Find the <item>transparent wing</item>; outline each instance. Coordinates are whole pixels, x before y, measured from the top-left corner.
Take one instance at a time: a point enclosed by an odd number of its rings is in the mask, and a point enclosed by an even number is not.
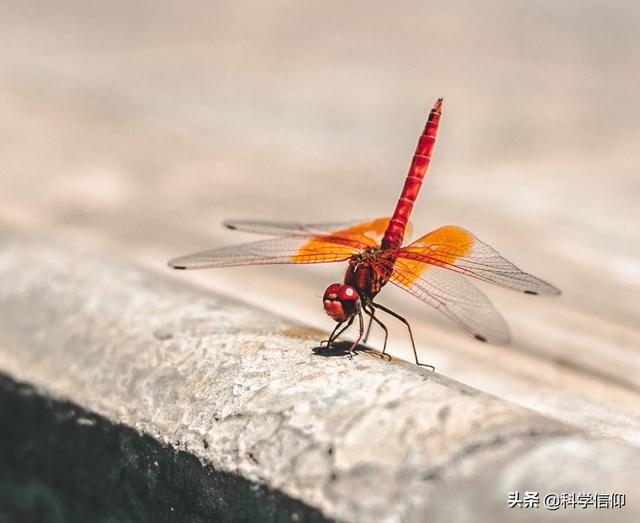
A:
[[[327,234],[346,229],[355,225],[362,223],[362,220],[356,220],[344,222],[309,223],[270,221],[244,220],[226,220],[222,223],[226,228],[239,231],[274,236],[309,236]]]
[[[231,221],[224,223],[229,227],[239,230],[278,235],[283,237],[234,246],[224,247],[193,254],[171,260],[168,265],[177,269],[199,269],[243,265],[301,263],[324,263],[342,261],[368,247],[376,247],[388,224],[390,218],[382,218],[357,224],[341,228],[345,224],[321,224],[309,225],[281,222]],[[318,234],[317,230],[332,229],[335,225],[336,229],[325,234]]]
[[[246,232],[276,236],[323,236],[342,237],[360,241],[366,246],[377,246],[381,239],[391,218],[386,217],[363,222],[362,221],[318,223],[308,224],[293,222],[260,221],[246,220],[227,220],[222,224],[229,229]]]
[[[482,341],[499,344],[507,343],[510,339],[510,332],[506,322],[484,294],[459,274],[453,273],[431,265],[419,275],[412,272],[412,268],[403,260],[397,259],[393,265],[393,270],[390,281],[419,299],[438,310],[476,338]]]
[[[169,261],[169,266],[176,269],[198,269],[222,267],[265,264],[302,264],[335,262],[347,260],[351,256],[359,251],[358,247],[347,242],[335,243],[318,238],[296,237],[279,238],[214,249],[177,258]]]
[[[453,226],[445,226],[431,232],[405,247],[395,251],[395,255],[402,260],[411,273],[420,276],[431,266],[437,266],[507,288],[531,294],[550,295],[561,294],[558,289],[546,282],[521,270],[488,245],[482,242],[471,233],[461,228]]]

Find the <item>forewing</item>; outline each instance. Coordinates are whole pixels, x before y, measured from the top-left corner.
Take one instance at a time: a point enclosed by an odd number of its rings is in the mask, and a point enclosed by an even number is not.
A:
[[[412,272],[412,268],[404,260],[396,259],[390,281],[401,288],[433,307],[452,320],[462,328],[481,341],[500,344],[507,343],[510,339],[510,334],[508,326],[502,317],[483,293],[461,275],[444,270],[436,266],[430,266],[419,275]]]
[[[199,269],[248,265],[271,264],[303,264],[337,262],[346,260],[358,251],[358,247],[348,243],[336,243],[325,241],[317,237],[312,238],[291,236],[214,249],[177,258],[169,261],[169,266],[176,269]]]
[[[306,224],[294,222],[260,221],[246,220],[227,220],[222,224],[229,229],[246,232],[276,236],[299,236],[304,237],[325,236],[345,238],[361,242],[365,246],[376,247],[383,235],[391,218],[380,218],[364,222],[360,221],[319,223]]]
[[[355,220],[346,222],[305,223],[282,221],[235,220],[224,220],[223,225],[227,228],[244,232],[274,236],[306,236],[321,235],[331,233],[345,229],[361,223],[361,220]]]
[[[417,277],[422,275],[432,265],[450,270],[510,289],[531,294],[556,295],[561,294],[558,289],[546,282],[521,270],[503,257],[495,250],[464,229],[453,226],[445,226],[431,232],[405,247],[395,251],[396,256],[404,261],[405,266]]]

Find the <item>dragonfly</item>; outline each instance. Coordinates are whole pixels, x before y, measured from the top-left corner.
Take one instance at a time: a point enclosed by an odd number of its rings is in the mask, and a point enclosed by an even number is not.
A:
[[[385,313],[397,319],[407,327],[416,364],[433,369],[433,365],[420,364],[411,325],[403,316],[379,303],[377,297],[383,287],[390,282],[439,311],[479,341],[503,345],[511,339],[508,325],[483,292],[471,283],[467,277],[531,295],[559,295],[560,291],[552,285],[520,269],[466,229],[451,225],[440,227],[404,246],[403,242],[409,228],[409,219],[432,158],[442,112],[442,97],[432,107],[420,137],[403,187],[392,216],[363,222],[302,223],[273,221],[229,220],[223,223],[229,229],[271,236],[265,240],[204,251],[170,260],[168,265],[175,269],[200,269],[268,264],[307,264],[347,262],[346,272],[342,283],[333,283],[327,287],[322,298],[325,313],[337,323],[326,342],[329,348],[358,319],[359,335],[346,352],[351,356],[362,340],[366,344],[373,322],[384,331],[383,356],[387,351],[388,329],[377,313]],[[365,332],[365,314],[370,319]]]

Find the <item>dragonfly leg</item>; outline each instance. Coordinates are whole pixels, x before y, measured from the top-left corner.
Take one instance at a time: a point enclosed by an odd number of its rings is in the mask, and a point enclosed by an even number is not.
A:
[[[399,320],[406,325],[408,329],[414,355],[415,360],[417,365],[429,368],[432,370],[436,370],[434,366],[420,363],[418,357],[413,336],[411,327],[407,320],[398,314],[384,306],[373,302],[371,302],[371,305],[389,314]]]
[[[320,343],[321,347],[323,343],[327,343],[327,346],[329,346],[333,339],[336,332],[343,323],[344,322],[338,322],[327,340],[322,340]]]
[[[359,325],[359,335],[357,339],[351,346],[347,351],[349,356],[351,360],[354,350],[360,342],[363,337],[364,333],[364,322],[362,312],[361,310],[358,311]],[[355,316],[351,318],[353,322],[353,319]]]
[[[347,329],[351,326],[356,316],[352,316],[344,327],[337,332],[339,328],[343,325],[344,322],[339,322],[334,329],[330,335],[328,340],[322,340],[321,345],[326,341],[328,347]]]
[[[368,325],[363,341],[364,344],[366,344],[371,330],[372,323],[374,319],[375,310],[367,311],[365,306],[362,307],[365,308],[365,311],[369,316],[370,317]]]
[[[385,334],[384,339],[382,355],[386,355],[386,349],[388,337],[388,330],[386,326],[382,321],[375,317],[375,309],[372,308],[370,309],[365,308],[365,312],[370,316],[369,329],[373,320],[383,329]],[[365,339],[366,342],[366,336]]]

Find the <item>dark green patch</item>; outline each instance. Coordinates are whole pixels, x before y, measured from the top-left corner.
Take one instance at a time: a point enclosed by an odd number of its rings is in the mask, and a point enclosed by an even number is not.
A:
[[[188,522],[233,521],[243,522],[328,521],[320,512],[281,493],[202,463],[193,455],[161,444],[154,438],[86,411],[73,404],[44,397],[31,387],[17,383],[5,375],[0,374],[0,522],[77,522],[154,521]]]

